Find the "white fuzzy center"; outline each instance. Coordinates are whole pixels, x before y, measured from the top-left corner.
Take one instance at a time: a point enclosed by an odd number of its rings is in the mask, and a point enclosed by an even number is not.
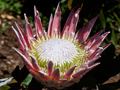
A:
[[[59,39],[53,38],[55,39],[52,39],[46,40],[39,45],[37,49],[37,52],[39,52],[39,60],[49,62],[47,61],[52,61],[55,65],[59,64],[60,66],[66,63],[66,62],[68,63],[72,62],[77,55],[78,53],[76,49],[76,45],[75,45],[71,42],[67,40]]]

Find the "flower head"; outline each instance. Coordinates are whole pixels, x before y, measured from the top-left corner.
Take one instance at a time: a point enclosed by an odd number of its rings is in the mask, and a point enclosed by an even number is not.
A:
[[[59,3],[55,13],[54,18],[53,17],[51,13],[51,15],[47,33],[42,27],[41,20],[40,20],[38,11],[34,7],[35,15],[35,21],[36,37],[34,37],[31,27],[25,14],[26,35],[24,32],[21,28],[17,23],[15,23],[18,29],[18,32],[12,27],[17,37],[18,42],[21,48],[19,51],[19,49],[15,49],[18,54],[22,57],[24,62],[26,66],[37,81],[48,87],[59,89],[63,89],[64,87],[68,87],[79,81],[83,76],[85,74],[89,71],[101,63],[95,63],[95,62],[99,57],[100,59],[100,54],[111,44],[108,44],[102,47],[99,47],[105,38],[109,33],[110,32],[107,32],[101,35],[103,31],[103,30],[100,31],[87,40],[87,39],[92,28],[98,16],[97,16],[87,23],[86,27],[82,27],[76,34],[75,32],[79,16],[79,13],[80,9],[79,9],[74,13],[73,9],[68,18],[62,31],[61,33],[60,17],[61,17],[60,3]]]

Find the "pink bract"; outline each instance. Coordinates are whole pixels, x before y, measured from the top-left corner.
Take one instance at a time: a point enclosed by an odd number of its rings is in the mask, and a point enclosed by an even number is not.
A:
[[[15,49],[16,52],[22,57],[23,61],[30,72],[37,81],[50,88],[62,89],[66,87],[68,87],[80,81],[81,78],[88,72],[95,67],[101,63],[95,63],[95,61],[101,57],[100,54],[111,44],[108,44],[102,47],[100,47],[101,44],[105,38],[109,33],[109,32],[102,34],[103,30],[101,30],[97,33],[87,40],[88,37],[95,22],[98,17],[99,16],[94,17],[93,19],[89,21],[87,25],[83,27],[76,33],[75,32],[79,17],[79,13],[80,9],[78,9],[74,14],[74,10],[72,10],[63,28],[62,33],[61,30],[61,26],[60,22],[61,16],[60,3],[58,4],[54,17],[54,19],[52,14],[51,14],[48,28],[47,32],[43,29],[40,18],[39,19],[39,14],[35,7],[34,6],[35,17],[35,21],[36,37],[34,37],[33,32],[26,16],[25,14],[25,22],[26,34],[17,23],[15,23],[18,30],[17,32],[12,26],[13,30],[14,31],[21,49]]]

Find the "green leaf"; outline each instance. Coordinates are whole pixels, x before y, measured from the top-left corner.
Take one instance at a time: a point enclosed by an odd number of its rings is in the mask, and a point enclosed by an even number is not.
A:
[[[114,44],[112,45],[116,45],[118,41],[119,37],[117,33],[115,33],[114,28],[114,27],[111,22],[109,23],[111,28],[112,28],[111,36],[111,40],[110,41]]]
[[[114,15],[117,20],[118,26],[118,30],[120,33],[120,19],[114,11],[113,13]]]
[[[0,9],[2,9],[4,11],[7,4],[6,2],[0,2]],[[1,11],[0,10],[0,12],[1,12]]]
[[[100,16],[99,14],[100,21],[104,30],[106,27],[106,20],[103,13],[103,10],[101,8],[100,12]]]
[[[32,76],[33,77],[30,73],[25,80],[21,83],[24,88],[27,88],[32,80]]]
[[[5,24],[3,28],[4,29],[10,28],[9,27],[9,25],[7,24]]]
[[[61,0],[61,3],[63,3],[68,0]]]
[[[10,88],[10,86],[6,85],[2,86],[1,85],[0,90],[9,90]]]
[[[1,34],[4,32],[0,31],[0,35]]]

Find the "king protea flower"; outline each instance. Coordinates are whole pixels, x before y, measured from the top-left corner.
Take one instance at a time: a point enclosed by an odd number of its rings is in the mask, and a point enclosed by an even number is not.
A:
[[[107,32],[101,35],[102,31],[104,30],[101,30],[97,33],[87,40],[87,39],[92,28],[98,16],[97,16],[87,23],[86,27],[82,27],[76,34],[75,32],[79,16],[79,13],[80,9],[78,9],[74,14],[74,10],[72,10],[66,22],[62,31],[61,33],[61,27],[60,22],[61,16],[60,3],[59,3],[56,10],[54,17],[54,19],[51,13],[48,29],[48,31],[43,30],[41,22],[38,11],[34,7],[35,17],[35,24],[36,34],[34,38],[34,36],[30,25],[26,16],[25,14],[25,21],[26,35],[24,32],[21,28],[17,23],[15,23],[17,27],[18,31],[18,32],[12,27],[17,37],[18,42],[21,48],[22,49],[15,49],[16,52],[22,57],[23,61],[28,69],[29,69],[29,71],[37,81],[50,88],[62,89],[66,87],[68,87],[80,81],[81,78],[88,72],[95,67],[101,63],[95,63],[95,62],[99,57],[100,59],[100,54],[111,44],[108,44],[102,47],[99,47],[105,38],[109,33],[110,32]]]

